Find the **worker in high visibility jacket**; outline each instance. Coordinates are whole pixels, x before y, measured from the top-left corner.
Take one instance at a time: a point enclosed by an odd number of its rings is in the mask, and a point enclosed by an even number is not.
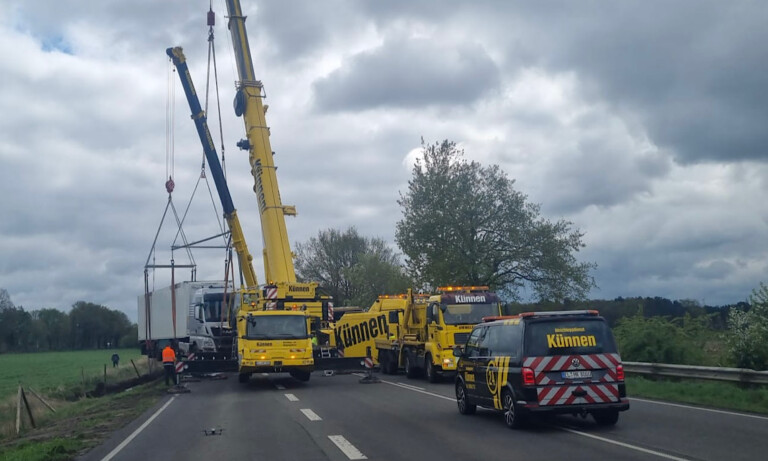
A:
[[[171,346],[167,345],[162,351],[162,357],[163,365],[165,373],[165,384],[169,386],[169,382],[175,383],[175,366],[176,356],[175,352]]]

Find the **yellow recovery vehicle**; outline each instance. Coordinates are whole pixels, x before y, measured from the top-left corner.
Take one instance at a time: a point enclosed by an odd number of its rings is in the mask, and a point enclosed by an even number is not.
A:
[[[456,374],[456,360],[452,352],[455,346],[464,344],[474,325],[481,323],[485,317],[501,316],[502,308],[498,296],[486,286],[447,286],[438,288],[435,294],[413,294],[412,290],[400,295],[380,296],[366,312],[344,314],[334,326],[334,337],[336,346],[343,350],[346,357],[364,357],[370,347],[373,356],[379,363],[382,373],[393,374],[401,369],[405,370],[406,376],[412,378],[424,373],[430,382],[436,382],[443,376]]]

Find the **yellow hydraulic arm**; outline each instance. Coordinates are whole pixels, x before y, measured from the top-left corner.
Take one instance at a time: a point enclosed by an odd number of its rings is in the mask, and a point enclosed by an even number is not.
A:
[[[249,160],[254,181],[254,189],[258,202],[265,248],[264,258],[267,283],[283,282],[292,283],[297,281],[285,221],[285,215],[296,215],[295,207],[282,205],[279,193],[276,174],[269,137],[269,129],[265,118],[266,106],[262,103],[265,95],[262,83],[255,78],[245,25],[245,17],[242,12],[239,0],[226,0],[229,19],[229,26],[237,63],[239,79],[235,101],[235,111],[238,116],[243,116],[247,138],[238,143],[239,147],[249,151]]]

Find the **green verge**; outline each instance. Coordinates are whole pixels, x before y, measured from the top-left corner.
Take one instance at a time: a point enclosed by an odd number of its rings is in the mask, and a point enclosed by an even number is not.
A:
[[[627,376],[626,381],[627,394],[630,398],[639,397],[681,403],[686,403],[716,408],[764,414],[768,414],[768,386],[752,385],[743,385],[736,383],[712,381],[661,379],[653,380],[636,376]]]
[[[97,350],[6,354],[0,354],[0,389],[0,399],[15,395],[19,385],[30,386],[46,395],[65,398],[72,397],[65,394],[85,388],[91,388],[98,382],[104,380],[104,366],[106,365],[108,383],[119,382],[136,376],[131,360],[137,365],[140,374],[147,373],[147,358],[143,357],[138,349],[105,349]],[[110,356],[116,352],[120,355],[120,365],[113,369]]]
[[[114,431],[124,426],[157,403],[162,397],[167,395],[166,388],[159,380],[115,394],[99,398],[87,398],[67,405],[57,410],[55,414],[48,414],[39,424],[38,429],[27,429],[17,438],[0,438],[0,459],[4,460],[43,461],[54,460],[58,461],[71,460],[102,442]]]

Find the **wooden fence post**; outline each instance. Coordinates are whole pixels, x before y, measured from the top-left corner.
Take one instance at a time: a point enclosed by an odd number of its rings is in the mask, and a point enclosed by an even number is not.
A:
[[[36,428],[35,422],[33,417],[32,412],[25,394],[23,390],[20,385],[20,390],[22,398],[28,414],[30,421],[31,424],[33,428]]]
[[[17,403],[16,426],[16,434],[18,435],[20,434],[21,426],[21,414],[22,396],[21,398],[22,392],[22,388],[20,383],[18,390],[17,397]]]
[[[54,413],[57,411],[46,401],[32,388],[28,386],[28,390],[37,398],[48,408]]]
[[[133,360],[132,358],[131,360],[130,360],[137,375],[137,378],[140,378],[141,376],[136,365]]]

